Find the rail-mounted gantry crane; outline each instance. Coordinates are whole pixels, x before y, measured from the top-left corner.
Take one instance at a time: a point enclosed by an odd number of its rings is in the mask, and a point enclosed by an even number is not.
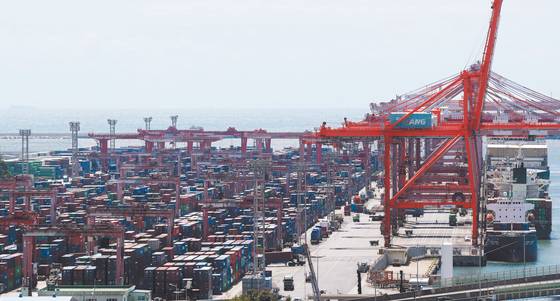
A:
[[[144,220],[146,217],[161,218],[165,218],[167,225],[167,241],[168,245],[172,245],[173,238],[172,234],[174,225],[175,211],[171,209],[151,208],[147,206],[139,205],[133,205],[135,206],[123,207],[87,207],[87,225],[96,225],[96,218],[102,218],[123,217],[132,218],[137,221],[141,230],[144,230]]]
[[[116,252],[115,283],[122,286],[124,279],[124,231],[122,227],[106,223],[105,224],[83,225],[84,226],[74,225],[34,225],[28,228],[23,235],[23,271],[24,287],[26,287],[28,295],[31,295],[31,290],[36,284],[35,278],[36,276],[33,267],[33,251],[35,248],[35,237],[78,237],[85,241],[89,237],[108,237],[116,241]]]
[[[124,194],[124,189],[126,185],[130,185],[143,184],[147,185],[151,184],[166,185],[172,185],[175,190],[175,201],[176,199],[175,212],[176,216],[179,216],[180,203],[181,187],[180,177],[173,177],[168,176],[164,177],[153,177],[145,178],[141,177],[123,178],[108,181],[109,184],[116,184],[116,189],[117,197],[119,200],[123,198]]]
[[[482,61],[455,75],[384,103],[371,104],[371,112],[362,121],[356,122],[345,121],[342,127],[332,129],[323,122],[317,136],[334,141],[354,141],[366,139],[379,140],[384,163],[384,209],[385,213],[382,229],[386,247],[390,246],[391,232],[395,233],[405,209],[416,208],[453,206],[472,210],[472,241],[474,245],[480,244],[479,220],[485,203],[481,198],[482,138],[486,136],[515,137],[544,137],[558,134],[560,130],[560,101],[534,91],[494,73],[491,69],[503,0],[493,0],[492,13]],[[423,119],[426,124],[420,124]]]

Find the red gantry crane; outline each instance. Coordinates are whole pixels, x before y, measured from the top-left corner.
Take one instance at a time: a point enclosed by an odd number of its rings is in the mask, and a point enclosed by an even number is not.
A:
[[[167,242],[171,247],[173,240],[173,236],[172,234],[174,225],[175,211],[171,209],[161,209],[151,208],[147,206],[139,205],[127,207],[87,207],[87,225],[96,225],[96,218],[102,218],[125,217],[134,219],[139,226],[139,230],[144,230],[144,221],[145,217],[165,218],[167,225]]]
[[[31,296],[31,289],[36,286],[35,273],[33,267],[33,251],[35,248],[35,237],[60,237],[64,236],[69,237],[80,237],[84,242],[89,237],[108,237],[116,240],[116,257],[115,282],[118,286],[123,284],[124,270],[124,231],[122,227],[109,224],[95,224],[82,226],[74,225],[60,225],[56,226],[48,225],[35,225],[29,228],[23,235],[23,271],[24,287],[28,287],[28,295]]]
[[[482,146],[482,136],[517,137],[544,137],[558,134],[560,127],[559,115],[560,101],[529,89],[491,71],[501,9],[503,0],[494,0],[492,7],[492,13],[482,61],[455,75],[384,103],[371,104],[371,112],[364,120],[357,122],[345,121],[341,128],[329,128],[324,122],[318,133],[319,137],[335,141],[380,140],[384,163],[384,209],[385,213],[382,230],[387,248],[391,243],[391,232],[395,233],[404,214],[404,209],[453,206],[472,210],[472,241],[475,246],[480,242],[479,227],[480,211],[484,209],[484,202],[481,198]]]
[[[117,199],[122,200],[124,193],[124,189],[126,185],[143,184],[147,185],[151,184],[166,185],[173,185],[175,192],[175,202],[176,200],[175,211],[176,215],[179,216],[181,187],[180,178],[178,177],[171,177],[168,176],[164,177],[156,177],[144,178],[138,177],[126,178],[111,180],[107,183],[112,184],[116,184]]]

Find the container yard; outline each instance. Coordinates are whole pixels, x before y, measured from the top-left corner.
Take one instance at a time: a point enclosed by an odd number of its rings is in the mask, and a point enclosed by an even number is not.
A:
[[[246,276],[263,282],[258,276],[268,265],[305,262],[302,232],[320,230],[320,240],[327,239],[332,226],[337,223],[332,212],[343,205],[367,185],[377,168],[375,153],[363,148],[348,149],[323,147],[320,141],[306,133],[237,132],[231,129],[222,133],[199,130],[178,130],[172,124],[167,130],[141,130],[134,134],[89,134],[99,141],[99,147],[87,149],[75,147],[62,151],[53,151],[38,160],[7,160],[6,164],[13,177],[2,180],[3,209],[2,258],[3,292],[20,289],[25,295],[68,287],[98,287],[129,286],[140,292],[147,291],[152,298],[173,299],[188,297],[194,299],[209,299],[251,282],[243,280]],[[243,146],[233,149],[219,149],[211,145],[220,135],[229,136],[239,135]],[[111,139],[145,139],[145,147],[109,148]],[[271,138],[294,138],[302,147],[271,150]],[[363,211],[363,204],[352,204],[352,211]],[[254,146],[247,146],[247,139],[255,139]],[[43,173],[44,168],[55,171],[51,173]]]
[[[552,180],[547,140],[560,138],[560,101],[525,87],[491,71],[503,0],[493,0],[490,22],[481,60],[451,76],[385,102],[373,103],[362,121],[345,120],[337,127],[324,122],[315,130],[281,131],[228,127],[224,130],[197,127],[181,128],[178,124],[179,115],[172,115],[166,129],[151,128],[152,117],[143,117],[144,127],[135,131],[119,131],[117,119],[107,119],[108,131],[81,133],[79,120],[68,121],[69,133],[35,133],[36,129],[23,129],[6,137],[21,139],[21,154],[0,157],[0,297],[69,296],[86,301],[227,300],[242,296],[252,300],[416,300],[451,300],[446,294],[467,300],[506,299],[560,294],[560,274],[558,267],[525,268],[539,260],[539,245],[553,240]],[[34,154],[28,148],[34,137],[69,138],[67,147]],[[490,263],[523,267],[522,272],[484,275],[481,269]],[[454,273],[461,268],[477,268],[477,275],[458,276]],[[277,140],[290,141],[292,146],[272,147]],[[87,139],[96,146],[80,147],[80,139]],[[505,298],[493,288],[502,287]]]

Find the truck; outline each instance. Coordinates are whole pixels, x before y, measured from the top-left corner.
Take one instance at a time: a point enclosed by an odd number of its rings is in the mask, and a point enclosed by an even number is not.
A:
[[[350,206],[349,205],[345,205],[344,208],[344,216],[350,216],[351,214]]]
[[[293,260],[293,253],[290,249],[290,251],[278,251],[266,252],[265,255],[265,261],[268,266],[268,264],[279,263],[286,263]]]
[[[321,219],[319,223],[319,225],[321,228],[321,233],[323,238],[327,238],[328,237],[330,233],[329,232],[329,224],[328,220],[324,219]]]
[[[293,291],[294,289],[294,283],[293,276],[287,275],[285,277],[284,275],[283,281],[284,291]]]
[[[449,225],[452,226],[456,226],[457,224],[457,215],[455,214],[450,214],[449,217]]]
[[[370,214],[370,216],[369,216],[371,221],[382,221],[384,217],[384,215],[382,214],[376,213],[372,213],[374,214]]]
[[[285,264],[287,264],[287,266],[301,266],[305,265],[305,258],[303,255],[299,254],[294,254],[293,259]]]
[[[424,209],[422,208],[414,208],[410,209],[405,209],[405,214],[408,215],[412,215],[414,217],[421,217],[424,213]]]
[[[318,244],[321,240],[322,238],[321,229],[316,227],[312,229],[311,236],[311,244]]]
[[[295,255],[300,254],[304,254],[305,250],[303,245],[295,244],[291,247],[292,254],[293,253]]]
[[[341,223],[339,220],[335,219],[334,219],[330,221],[329,225],[329,229],[331,233],[340,229]]]
[[[340,223],[338,224],[342,224],[344,220],[344,215],[339,213],[335,213],[337,214],[334,214],[334,220],[338,221]]]

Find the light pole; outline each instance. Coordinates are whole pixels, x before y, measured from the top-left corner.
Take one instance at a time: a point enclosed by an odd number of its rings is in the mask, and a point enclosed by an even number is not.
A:
[[[23,162],[22,169],[22,174],[28,174],[29,170],[29,137],[31,134],[31,130],[29,129],[20,129],[19,132],[20,137],[21,135],[22,141],[21,162]]]
[[[152,117],[144,117],[143,119],[145,123],[145,130],[150,130],[151,126]]]
[[[188,299],[188,292],[191,288],[192,284],[192,280],[187,280],[186,284],[185,285],[185,300],[188,301],[189,297]]]
[[[69,123],[71,133],[72,143],[72,167],[71,171],[72,177],[78,177],[80,173],[80,168],[78,160],[78,133],[80,130],[80,122],[74,121]]]
[[[173,115],[171,116],[170,117],[170,118],[172,122],[172,127],[175,128],[176,128],[177,125],[178,115]]]
[[[376,301],[377,292],[376,287],[377,289],[377,279],[374,279],[374,284],[373,282],[374,290],[374,301]]]
[[[316,257],[317,261],[317,282],[319,286],[319,259],[320,257],[318,256]]]
[[[325,256],[321,256],[315,255],[317,256],[310,256],[311,259],[315,258],[316,260],[316,266],[317,264],[316,271],[316,278],[317,286],[320,287],[319,284],[319,259]]]
[[[111,140],[110,141],[110,145],[111,151],[114,151],[115,147],[115,127],[117,123],[117,120],[115,119],[107,119],[108,125],[109,123],[110,136]]]
[[[177,291],[179,291],[177,285],[170,283],[168,284],[173,287],[175,290],[175,294],[174,292],[175,298],[176,301],[178,300],[178,295]]]
[[[414,300],[416,300],[416,292],[419,288],[419,261],[420,257],[418,256],[417,255],[416,262],[416,287],[414,291]],[[419,250],[419,246],[417,244],[417,251]]]
[[[479,297],[483,296],[482,295],[481,275],[482,263],[482,248],[480,243],[478,246],[479,264],[478,282],[479,286]]]
[[[264,226],[265,211],[264,207],[265,197],[264,193],[267,177],[271,164],[269,161],[261,159],[258,159],[248,162],[253,172],[254,178],[253,217],[254,252],[253,274],[255,275],[262,271],[258,261],[258,248],[259,230],[262,229],[262,242],[263,260],[264,258],[265,243]],[[259,209],[259,198],[262,198],[262,213]],[[259,219],[262,214],[262,228],[259,224]]]
[[[524,280],[526,280],[526,233],[524,233],[523,236],[523,260],[524,266],[523,270]]]

